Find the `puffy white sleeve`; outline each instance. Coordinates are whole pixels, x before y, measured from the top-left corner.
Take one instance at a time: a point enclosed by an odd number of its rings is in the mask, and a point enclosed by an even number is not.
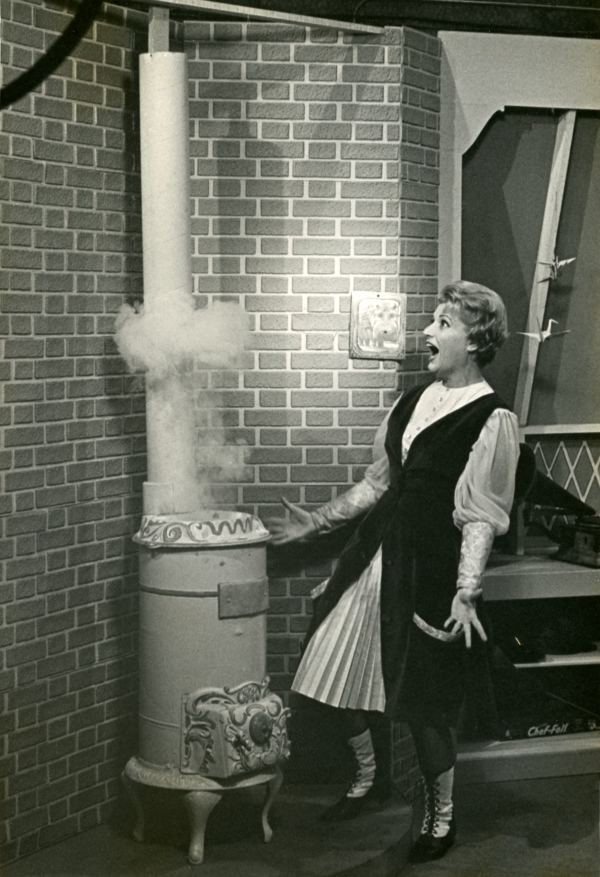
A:
[[[340,496],[311,513],[317,532],[322,533],[333,529],[369,510],[386,490],[389,485],[389,462],[385,448],[385,441],[388,422],[392,408],[383,420],[376,433],[373,446],[373,461],[366,469],[362,480]]]
[[[496,409],[487,420],[477,441],[473,447],[465,469],[456,486],[454,520],[457,527],[462,530],[466,523],[483,522],[489,524],[494,528],[496,536],[507,532],[509,525],[509,516],[514,497],[515,477],[519,453],[518,421],[515,414],[504,409]]]

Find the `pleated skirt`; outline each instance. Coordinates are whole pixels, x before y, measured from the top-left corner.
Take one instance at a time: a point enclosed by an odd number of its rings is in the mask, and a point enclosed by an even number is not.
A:
[[[358,709],[384,712],[385,698],[381,659],[380,614],[381,548],[379,548],[371,563],[352,586],[345,591],[337,604],[322,622],[309,642],[301,661],[292,685],[292,690],[323,703],[340,708]]]

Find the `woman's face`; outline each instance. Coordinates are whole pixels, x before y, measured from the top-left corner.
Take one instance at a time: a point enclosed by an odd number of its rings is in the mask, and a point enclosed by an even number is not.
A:
[[[429,352],[428,370],[435,374],[437,378],[445,382],[453,377],[459,377],[473,367],[473,354],[476,348],[468,339],[468,328],[462,321],[460,317],[460,308],[449,301],[438,306],[433,316],[432,322],[424,331]]]

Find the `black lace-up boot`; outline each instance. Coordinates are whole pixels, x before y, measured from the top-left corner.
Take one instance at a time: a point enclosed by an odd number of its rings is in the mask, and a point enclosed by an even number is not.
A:
[[[456,826],[453,815],[452,793],[454,768],[432,779],[425,779],[425,813],[421,833],[409,855],[409,861],[413,863],[419,863],[431,861],[442,857],[453,844],[456,834]]]

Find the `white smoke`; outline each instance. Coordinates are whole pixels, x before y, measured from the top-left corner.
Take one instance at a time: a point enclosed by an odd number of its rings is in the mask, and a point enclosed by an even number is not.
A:
[[[186,454],[192,455],[195,462],[199,503],[204,509],[218,505],[215,496],[219,485],[231,485],[251,477],[246,461],[248,449],[240,440],[232,442],[224,425],[222,416],[223,406],[219,391],[207,388],[210,380],[210,369],[238,370],[242,367],[247,331],[247,316],[236,302],[216,302],[207,309],[196,309],[192,296],[185,292],[170,292],[150,307],[123,305],[117,315],[115,341],[131,373],[144,373],[146,381],[151,383],[155,393],[168,393],[169,378],[176,374],[194,409],[195,444]]]
[[[143,305],[136,307],[124,304],[117,315],[115,340],[121,354],[132,372],[144,372],[154,380],[174,372],[182,373],[194,363],[221,368],[234,368],[240,366],[246,331],[246,314],[237,304],[229,302],[215,302],[210,308],[196,309],[191,295],[184,291],[175,291],[153,303],[152,308],[146,309]]]
[[[218,393],[201,391],[196,395],[196,406],[197,442],[195,453],[196,470],[200,505],[204,507],[216,507],[219,503],[219,491],[221,487],[251,481],[253,477],[252,469],[248,465],[249,448],[241,438],[234,443],[229,440],[227,430],[223,424],[222,410]]]

